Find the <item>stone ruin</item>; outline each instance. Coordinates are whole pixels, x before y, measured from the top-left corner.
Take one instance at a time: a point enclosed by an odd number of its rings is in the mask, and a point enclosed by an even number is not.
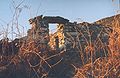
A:
[[[61,78],[71,78],[75,72],[73,65],[76,67],[79,67],[89,62],[90,61],[89,59],[91,55],[91,52],[95,51],[94,54],[93,61],[99,57],[102,57],[107,56],[107,53],[109,49],[108,46],[109,32],[112,32],[112,29],[106,26],[100,25],[101,24],[83,22],[84,23],[70,22],[69,20],[62,17],[56,16],[45,16],[41,15],[33,18],[29,20],[29,22],[32,26],[31,29],[28,30],[27,35],[28,36],[19,39],[15,39],[15,40],[9,43],[5,40],[0,41],[0,49],[1,55],[5,55],[6,56],[20,54],[21,56],[25,54],[25,53],[34,52],[38,53],[42,56],[46,56],[44,58],[55,54],[52,53],[58,53],[58,56],[48,62],[51,64],[55,62],[54,61],[58,60],[58,58],[62,58],[62,59],[61,63],[57,65],[49,71],[48,75],[53,78],[55,78],[59,76]],[[49,24],[52,24],[50,23],[54,24],[58,23],[57,27],[57,31],[55,33],[51,34],[49,34]],[[4,53],[2,47],[3,45],[5,50]],[[3,44],[8,44],[8,46],[4,46],[5,45]],[[12,48],[14,47],[14,49],[10,50],[8,50]],[[62,51],[64,51],[64,53],[60,54]],[[10,46],[12,45],[13,47]],[[35,57],[30,57],[33,58]],[[9,49],[7,49],[8,47]],[[2,77],[1,75],[0,77]],[[60,72],[62,73],[59,73]]]
[[[28,32],[28,39],[34,38],[32,39],[34,39],[41,44],[47,46],[45,47],[49,47],[52,50],[56,50],[58,53],[63,50],[65,50],[65,54],[64,58],[68,60],[69,62],[73,61],[73,64],[77,66],[80,66],[85,63],[89,61],[86,60],[89,58],[90,54],[89,53],[91,52],[87,52],[88,54],[87,53],[86,55],[86,50],[90,48],[88,47],[94,47],[95,51],[96,50],[94,59],[102,56],[106,56],[107,54],[108,46],[107,48],[109,36],[109,32],[112,32],[112,29],[107,26],[105,26],[93,23],[92,24],[85,22],[81,23],[73,22],[73,23],[69,21],[69,20],[62,17],[56,16],[41,16],[43,15],[30,19],[29,21],[32,26],[32,27]],[[49,34],[49,24],[51,23],[57,23],[57,31],[53,34]],[[77,60],[79,62],[74,62]],[[88,48],[86,48],[87,46]]]

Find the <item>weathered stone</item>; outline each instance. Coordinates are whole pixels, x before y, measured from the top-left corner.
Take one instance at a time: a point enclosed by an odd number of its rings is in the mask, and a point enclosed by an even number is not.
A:
[[[113,32],[111,28],[100,24],[94,23],[89,23],[85,22],[81,23],[77,23],[75,22],[73,23],[68,20],[58,16],[54,17],[50,16],[41,16],[43,15],[30,19],[29,21],[32,26],[31,29],[28,30],[28,33],[26,37],[19,39],[17,39],[11,42],[9,42],[5,40],[0,41],[0,49],[1,55],[7,56],[8,55],[17,55],[21,57],[23,59],[18,59],[21,61],[16,66],[20,67],[20,69],[15,69],[19,71],[18,72],[10,73],[10,75],[14,75],[12,76],[20,78],[19,77],[12,74],[16,74],[21,75],[22,71],[23,72],[27,73],[29,70],[30,74],[29,77],[32,77],[34,74],[36,78],[38,74],[41,77],[42,75],[47,73],[48,77],[57,78],[70,78],[74,75],[75,71],[74,67],[72,65],[79,67],[83,65],[84,64],[88,63],[90,58],[92,58],[92,61],[96,60],[97,58],[106,56],[108,51],[108,46],[109,32]],[[49,23],[58,23],[57,30],[54,34],[49,34]],[[6,58],[5,58],[3,59],[2,59],[1,63],[5,62],[5,64],[9,63],[10,60],[6,61]],[[10,69],[12,65],[13,67],[11,68],[15,68],[14,65],[16,64],[11,64],[5,71]],[[25,75],[24,77],[28,78],[28,76],[27,74],[23,74]],[[50,67],[47,63],[54,67],[50,68]],[[34,66],[32,67],[32,68],[28,65],[30,64]],[[43,59],[47,59],[47,58],[51,58],[47,60],[43,60]],[[4,46],[4,53],[2,46]],[[57,64],[56,63],[59,61],[61,62]],[[34,71],[37,71],[37,75]],[[13,63],[14,63],[14,61],[10,62]],[[32,55],[29,53],[33,53]],[[40,65],[38,63],[40,62]],[[38,65],[37,64],[39,65],[37,66],[34,65]],[[56,64],[55,67],[54,64]],[[39,69],[40,72],[38,72]],[[93,51],[93,56],[92,54]],[[26,57],[25,55],[26,53]],[[29,64],[28,62],[29,60]]]

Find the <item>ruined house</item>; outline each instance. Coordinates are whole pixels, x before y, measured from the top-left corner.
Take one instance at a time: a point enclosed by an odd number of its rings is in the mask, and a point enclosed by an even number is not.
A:
[[[38,42],[43,45],[53,50],[57,50],[59,52],[63,50],[66,50],[64,59],[65,58],[70,61],[70,60],[77,61],[75,60],[79,61],[76,63],[80,64],[84,64],[81,62],[86,62],[88,58],[86,58],[90,56],[90,55],[88,50],[94,47],[94,51],[96,48],[96,57],[105,56],[106,51],[108,42],[107,43],[109,36],[108,37],[110,31],[111,31],[109,27],[105,27],[101,25],[93,23],[93,24],[88,23],[86,22],[80,23],[74,22],[70,22],[69,20],[62,17],[56,16],[41,16],[43,15],[30,19],[29,21],[32,26],[32,27],[28,32],[28,39],[31,38],[35,39]],[[53,34],[49,34],[49,24],[51,23],[56,24],[57,22],[57,31]],[[87,52],[88,54],[88,55],[86,54]]]
[[[19,53],[23,54],[32,52],[33,54],[29,59],[31,59],[31,65],[36,66],[39,61],[41,65],[41,59],[40,57],[38,60],[37,56],[34,56],[34,51],[35,52],[40,52],[42,53],[38,53],[41,57],[45,58],[44,55],[40,55],[43,54],[49,53],[47,57],[52,59],[47,60],[47,64],[48,62],[51,66],[55,66],[52,69],[46,68],[46,63],[44,64],[45,63],[42,64],[43,66],[42,68],[40,67],[37,69],[46,69],[44,68],[48,69],[43,71],[46,71],[48,74],[48,78],[59,78],[57,77],[64,78],[73,78],[71,77],[75,74],[75,70],[73,66],[73,65],[76,67],[80,67],[85,64],[90,62],[90,58],[88,57],[92,56],[92,61],[93,61],[99,57],[102,57],[107,56],[107,53],[109,49],[108,46],[109,32],[113,31],[109,27],[102,25],[94,23],[90,23],[84,22],[83,23],[71,22],[69,20],[62,17],[56,16],[42,16],[42,15],[30,19],[29,21],[32,26],[31,29],[28,30],[27,35],[27,36],[20,39],[17,39],[11,42],[10,41],[9,46],[4,45],[2,44],[6,44],[9,42],[3,41],[5,40],[0,41],[1,46],[0,47],[1,54],[4,55],[8,54],[7,55],[14,50],[14,55],[21,54]],[[49,32],[49,24],[52,24],[50,23],[56,24],[57,22],[57,30],[55,33],[51,34]],[[23,72],[27,71],[25,75],[26,76],[28,75],[28,70],[26,66],[25,68],[27,69],[23,69],[26,64],[25,60],[23,61],[20,59],[20,67],[22,68],[21,70],[26,70]],[[2,50],[2,46],[6,47],[5,48],[7,53],[3,52],[5,53],[3,54]],[[6,61],[3,59],[2,59],[1,64]],[[33,73],[33,70],[31,70],[32,75],[36,75]],[[53,57],[56,53],[58,55],[54,57]],[[19,72],[20,70],[17,73],[18,74],[22,74]],[[0,75],[1,78],[4,78],[2,77],[4,76]],[[11,50],[8,49],[8,50],[6,48],[10,48]],[[95,55],[90,55],[93,53]],[[24,60],[24,58],[22,56],[20,55]],[[39,74],[44,74],[40,72]],[[22,63],[25,62],[25,65]],[[56,62],[59,62],[57,65]],[[29,78],[30,77],[25,77],[25,78]],[[55,53],[52,54],[52,51],[53,52]],[[8,51],[9,51],[11,52],[8,53]],[[9,67],[7,68],[12,68],[10,67]],[[15,47],[10,47],[13,46]],[[14,68],[10,69],[11,70]],[[37,61],[36,59],[37,57]],[[16,74],[15,77],[16,78]]]

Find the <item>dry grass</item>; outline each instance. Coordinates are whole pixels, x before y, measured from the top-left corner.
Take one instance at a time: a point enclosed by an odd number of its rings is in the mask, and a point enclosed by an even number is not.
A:
[[[74,78],[90,78],[88,77],[93,78],[119,78],[120,76],[120,26],[118,20],[118,18],[117,20],[115,16],[114,20],[116,20],[111,23],[113,24],[112,27],[113,25],[112,30],[114,31],[110,32],[109,33],[109,41],[108,50],[109,48],[108,53],[108,57],[101,57],[97,59],[93,62],[91,60],[91,63],[86,64],[82,66],[83,67],[77,69],[77,72]],[[89,50],[93,52],[95,51],[94,48],[93,46],[93,48],[89,46],[87,47],[86,48],[86,52],[89,52]],[[102,46],[104,46],[103,44]]]

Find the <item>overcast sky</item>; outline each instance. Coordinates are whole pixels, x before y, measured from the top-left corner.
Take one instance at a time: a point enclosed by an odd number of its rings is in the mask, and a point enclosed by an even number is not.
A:
[[[115,13],[118,9],[118,6],[119,0],[113,0],[115,2],[112,2],[112,0],[28,0],[24,0],[22,4],[18,7],[23,8],[20,11],[20,15],[18,21],[20,25],[24,26],[26,30],[31,27],[30,26],[28,20],[31,18],[37,16],[35,15],[39,15],[43,14],[45,16],[61,16],[70,20],[71,21],[77,21],[79,22],[84,21],[89,22],[93,22],[102,18],[104,18],[110,16],[115,15]],[[0,33],[6,25],[12,20],[14,12],[14,6],[16,6],[20,4],[22,0],[0,0],[0,29],[1,27]]]

